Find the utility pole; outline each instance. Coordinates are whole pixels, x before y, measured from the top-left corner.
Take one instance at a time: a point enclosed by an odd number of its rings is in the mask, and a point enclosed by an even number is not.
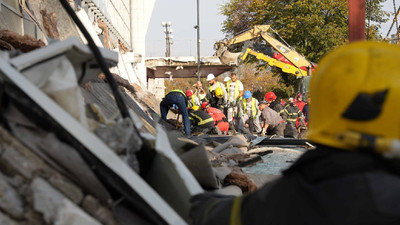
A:
[[[198,81],[200,81],[201,76],[200,71],[200,32],[199,15],[199,0],[197,0],[197,25],[193,28],[197,29],[197,68]]]
[[[162,22],[161,24],[164,28],[163,32],[165,33],[166,45],[166,50],[165,55],[166,57],[170,57],[170,48],[173,43],[172,38],[173,40],[172,32],[174,31],[170,28],[172,24],[170,21],[168,22]]]

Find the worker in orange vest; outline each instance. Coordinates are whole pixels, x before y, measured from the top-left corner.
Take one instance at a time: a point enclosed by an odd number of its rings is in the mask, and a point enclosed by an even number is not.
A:
[[[226,117],[222,111],[216,108],[209,106],[211,105],[207,102],[203,102],[202,107],[202,109],[208,113],[214,120],[214,125],[219,135],[224,134],[228,134],[229,127],[229,123],[227,121]]]

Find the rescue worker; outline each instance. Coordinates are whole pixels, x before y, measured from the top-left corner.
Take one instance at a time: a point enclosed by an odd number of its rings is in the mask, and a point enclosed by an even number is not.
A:
[[[266,101],[260,101],[258,105],[259,109],[261,113],[260,118],[262,131],[261,132],[261,136],[270,135],[274,135],[278,137],[284,137],[285,122],[279,114],[279,113],[269,107],[269,103]]]
[[[225,102],[223,98],[223,92],[222,88],[219,87],[212,91],[206,95],[205,101],[209,103],[211,107],[217,108],[222,111],[224,111],[225,106]]]
[[[300,92],[298,95],[297,93],[296,100],[296,104],[300,110],[301,111],[302,111],[304,106],[305,106],[306,102],[303,101],[303,96]]]
[[[224,84],[219,82],[215,80],[215,78],[214,74],[210,73],[210,75],[209,73],[206,80],[210,83],[209,84],[208,93],[210,93],[215,90],[219,87],[223,90],[223,98],[225,104],[227,100],[227,95],[226,90]]]
[[[167,121],[167,115],[169,110],[173,105],[177,106],[182,116],[182,120],[184,124],[184,128],[186,135],[190,135],[191,134],[190,127],[190,120],[189,120],[187,108],[189,104],[188,101],[186,94],[181,90],[180,89],[177,89],[170,91],[163,99],[160,103],[160,106],[161,118],[166,121]]]
[[[286,113],[286,127],[284,132],[284,136],[287,137],[297,138],[298,136],[298,131],[296,128],[296,123],[297,119],[300,119],[300,122],[303,122],[303,117],[302,113],[296,104],[296,102],[293,97],[289,98],[288,103],[285,107],[284,110],[285,115]]]
[[[347,224],[390,225],[400,224],[400,211],[398,207],[400,200],[400,151],[399,147],[400,139],[399,119],[400,109],[398,102],[400,91],[399,81],[400,73],[400,47],[384,43],[363,41],[346,45],[335,50],[321,61],[316,72],[311,78],[310,91],[313,101],[310,111],[310,120],[308,137],[316,146],[315,150],[306,151],[292,166],[283,172],[283,176],[271,182],[266,183],[262,188],[250,194],[237,197],[210,193],[201,194],[192,198],[190,217],[193,225],[236,224],[278,224],[282,225],[303,224],[316,224],[339,225]]]
[[[194,96],[191,90],[187,90],[186,93],[186,95],[189,100],[188,108],[191,108],[196,105],[195,98],[195,94]]]
[[[202,86],[202,82],[200,81],[198,81],[192,86],[195,87],[194,95],[195,97],[195,101],[196,105],[201,106],[202,102],[205,101],[206,96],[206,92],[203,88]]]
[[[218,135],[226,134],[227,135],[228,134],[229,126],[228,121],[227,123],[226,118],[222,111],[216,108],[209,106],[211,105],[207,102],[203,102],[202,107],[202,109],[210,115],[214,120],[214,126]]]
[[[285,120],[286,120],[286,113],[284,113],[284,108],[280,102],[278,102],[277,97],[274,92],[269,92],[265,94],[265,99],[269,104],[269,108],[273,109],[274,110],[279,113],[280,116]]]
[[[260,133],[261,131],[260,121],[259,120],[260,112],[258,108],[258,100],[252,97],[252,93],[248,90],[244,92],[244,99],[242,108],[241,112],[241,116],[239,121],[238,128],[239,132],[246,133],[245,126],[247,122],[249,129],[250,133],[257,132],[255,133]]]
[[[236,72],[231,72],[230,76],[230,80],[227,81],[226,86],[227,93],[228,97],[227,102],[228,107],[227,108],[227,115],[228,121],[233,128],[234,125],[234,117],[238,117],[237,116],[239,112],[238,104],[242,99],[242,98],[244,91],[243,85],[241,81],[237,79],[237,75]]]
[[[200,106],[194,105],[189,111],[189,118],[191,122],[192,128],[192,133],[200,132],[203,133],[209,133],[214,127],[214,119],[206,112],[200,109]]]
[[[304,119],[306,124],[307,125],[309,121],[309,107],[311,102],[311,98],[309,97],[308,96],[307,102],[302,111],[303,115],[304,115]]]

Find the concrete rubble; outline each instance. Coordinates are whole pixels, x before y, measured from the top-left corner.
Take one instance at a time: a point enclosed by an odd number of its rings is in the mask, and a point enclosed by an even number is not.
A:
[[[255,191],[266,182],[280,176],[281,171],[296,159],[302,152],[292,146],[288,149],[258,146],[242,134],[222,139],[222,143],[208,140],[209,136],[199,136],[188,139],[172,125],[159,119],[159,99],[136,84],[132,84],[117,73],[112,74],[119,86],[119,90],[130,114],[130,118],[122,118],[115,97],[105,76],[98,68],[91,52],[78,38],[50,43],[19,35],[9,30],[0,30],[0,46],[2,50],[0,60],[0,160],[0,224],[58,225],[85,224],[123,225],[128,224],[187,224],[191,196],[207,191],[236,195]],[[42,17],[37,20],[45,30],[47,36],[64,38],[67,34],[60,27],[71,25],[69,20],[61,25],[54,20],[54,9],[50,7],[41,11]],[[109,65],[115,68],[120,57],[105,48],[101,50]],[[260,162],[272,163],[274,168],[262,174],[252,173],[248,168],[260,166]],[[39,12],[39,6],[33,2],[32,11]],[[296,148],[307,149],[305,145]]]

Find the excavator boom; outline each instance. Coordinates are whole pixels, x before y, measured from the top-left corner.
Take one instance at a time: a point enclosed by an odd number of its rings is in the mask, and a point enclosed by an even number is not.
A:
[[[306,68],[312,68],[313,66],[307,59],[289,46],[282,43],[270,35],[267,31],[273,29],[268,25],[257,25],[252,28],[246,31],[241,33],[230,39],[225,41],[220,41],[215,43],[216,55],[221,58],[221,62],[228,64],[232,64],[237,63],[237,57],[239,57],[243,60],[249,54],[256,56],[257,58],[265,61],[272,66],[276,66],[280,68],[285,72],[290,73],[297,76],[306,76],[308,72],[303,69]],[[289,61],[292,65],[272,58],[268,56],[250,49],[246,49],[246,53],[242,54],[238,53],[233,53],[228,51],[228,47],[239,43],[255,39],[261,38],[267,42],[273,49],[283,55],[287,61]]]

